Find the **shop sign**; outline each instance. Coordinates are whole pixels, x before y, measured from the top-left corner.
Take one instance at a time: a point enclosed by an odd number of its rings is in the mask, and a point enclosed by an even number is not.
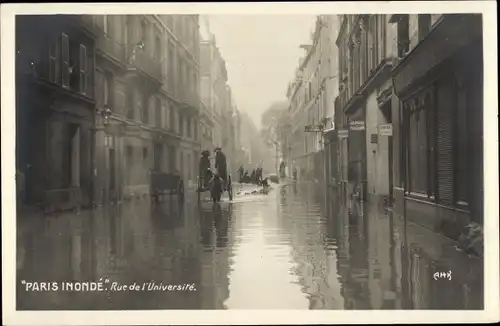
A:
[[[393,133],[392,128],[392,124],[386,124],[384,125],[380,125],[379,128],[379,135],[382,136],[392,136]]]
[[[351,121],[350,124],[350,130],[353,131],[361,131],[365,130],[365,122],[363,121]]]

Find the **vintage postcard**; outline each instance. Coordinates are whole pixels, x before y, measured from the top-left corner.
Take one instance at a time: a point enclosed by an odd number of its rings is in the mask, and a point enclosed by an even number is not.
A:
[[[499,322],[498,165],[497,19],[494,1],[360,2],[302,3],[226,3],[6,4],[1,7],[2,70],[2,207],[3,317],[5,325],[302,324],[482,322]]]

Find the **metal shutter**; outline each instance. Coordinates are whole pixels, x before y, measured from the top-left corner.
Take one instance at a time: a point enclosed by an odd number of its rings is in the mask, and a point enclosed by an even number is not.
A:
[[[440,203],[447,205],[452,205],[454,196],[453,177],[454,170],[453,161],[453,116],[452,112],[453,108],[453,91],[451,78],[445,78],[438,83],[437,94],[437,105],[436,110],[437,126],[437,175],[438,183],[437,196]]]

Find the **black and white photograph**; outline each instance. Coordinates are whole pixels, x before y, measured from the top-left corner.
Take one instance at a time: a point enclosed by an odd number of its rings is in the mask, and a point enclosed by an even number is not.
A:
[[[2,5],[2,240],[5,325],[253,324],[282,323],[477,322],[499,322],[498,201],[498,122],[496,4],[490,1],[368,2],[320,3],[10,4]],[[309,310],[323,310],[319,316]]]

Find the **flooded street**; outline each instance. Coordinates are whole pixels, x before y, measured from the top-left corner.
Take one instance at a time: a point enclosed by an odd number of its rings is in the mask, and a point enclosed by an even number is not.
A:
[[[350,210],[333,191],[312,183],[279,186],[268,193],[236,196],[234,203],[222,202],[219,206],[205,201],[198,203],[195,196],[189,196],[183,205],[168,199],[156,206],[151,206],[147,198],[109,208],[54,217],[22,216],[18,219],[17,284],[17,310],[54,309],[76,310],[93,309],[107,310],[116,309],[483,309],[483,262],[455,250],[453,243],[413,224],[405,224],[405,220],[377,206],[353,204]],[[97,281],[101,278],[124,285],[151,283],[167,285],[195,285],[188,291],[147,290],[86,292],[56,291],[26,291],[24,282]],[[451,280],[432,277],[437,272],[451,272]]]

